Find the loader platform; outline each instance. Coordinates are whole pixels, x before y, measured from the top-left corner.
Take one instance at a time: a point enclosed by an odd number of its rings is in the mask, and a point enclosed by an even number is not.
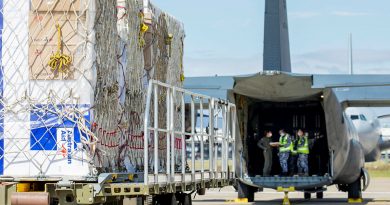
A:
[[[265,177],[258,176],[254,177],[250,177],[244,180],[251,183],[256,186],[265,188],[269,188],[276,189],[279,187],[285,187],[283,188],[293,187],[297,190],[303,190],[308,188],[317,187],[321,187],[329,185],[333,184],[332,183],[332,178],[328,175],[324,175],[326,176],[304,176],[282,177],[279,176]]]

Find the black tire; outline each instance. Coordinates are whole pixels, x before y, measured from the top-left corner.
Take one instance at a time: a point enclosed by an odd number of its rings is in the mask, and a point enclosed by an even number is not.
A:
[[[358,179],[354,182],[352,184],[348,184],[348,198],[351,199],[361,199],[362,197],[361,182],[360,178]]]
[[[159,201],[161,197],[158,195],[156,195],[152,197],[152,205],[158,205],[159,203]]]
[[[192,205],[192,201],[191,194],[182,193],[178,193],[177,195],[176,193],[176,199],[177,199],[179,203],[177,204],[182,205]]]
[[[238,189],[238,198],[247,198],[248,200],[248,202],[254,202],[254,196],[255,190],[254,188],[240,182],[239,181],[237,185]]]
[[[136,200],[136,204],[139,205],[145,205],[146,197],[137,197]]]
[[[183,203],[181,204],[184,205],[192,205],[192,201],[191,194],[185,194]]]
[[[198,189],[197,192],[198,195],[205,195],[206,193],[206,189],[204,188],[200,188],[202,189]]]
[[[178,205],[177,200],[175,194],[167,194],[163,195],[157,195],[153,197],[152,204],[155,205]]]
[[[307,192],[304,192],[304,199],[307,200],[311,199],[311,193]]]
[[[316,198],[319,199],[323,199],[323,192],[317,192],[316,194]]]
[[[175,194],[167,194],[165,198],[166,200],[167,201],[163,204],[166,205],[164,204],[171,205],[178,205],[177,201],[176,196]]]

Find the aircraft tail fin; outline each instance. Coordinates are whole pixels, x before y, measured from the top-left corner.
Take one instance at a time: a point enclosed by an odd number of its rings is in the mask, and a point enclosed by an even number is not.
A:
[[[289,43],[289,36],[287,15],[287,11],[286,0],[266,0],[265,14],[264,37],[263,69],[264,71],[269,70],[273,70],[287,72],[291,72],[290,48]]]

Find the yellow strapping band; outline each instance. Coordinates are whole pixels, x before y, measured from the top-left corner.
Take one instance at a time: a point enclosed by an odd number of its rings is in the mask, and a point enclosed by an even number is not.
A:
[[[57,45],[57,51],[55,54],[51,55],[48,64],[51,68],[52,71],[67,72],[67,70],[69,67],[72,61],[71,57],[68,55],[64,54],[61,52],[62,48],[62,35],[61,28],[59,24],[56,25],[57,29],[57,34],[58,38]]]
[[[138,40],[139,40],[138,45],[139,43],[139,48],[143,48],[144,47],[146,43],[144,38],[144,34],[149,30],[149,26],[148,25],[144,23],[144,15],[141,11],[139,14],[140,22],[140,28]]]
[[[169,57],[171,57],[172,53],[172,42],[174,37],[172,36],[174,35],[169,33],[165,38],[165,43],[168,47],[169,51]]]

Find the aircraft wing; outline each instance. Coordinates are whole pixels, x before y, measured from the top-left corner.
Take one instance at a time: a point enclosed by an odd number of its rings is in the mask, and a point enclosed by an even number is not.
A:
[[[313,88],[331,89],[335,94],[344,107],[390,107],[390,75],[313,75]]]
[[[225,100],[227,99],[227,94],[228,90],[232,89],[234,84],[234,80],[233,77],[229,76],[210,76],[208,77],[189,77],[185,78],[184,84],[184,88],[193,92]]]
[[[340,87],[346,87],[350,86],[354,87],[361,86],[378,86],[389,85],[390,81],[390,75],[313,75],[313,88],[319,88]]]
[[[342,105],[344,109],[348,107],[390,107],[390,75],[364,75],[350,76],[343,75],[339,76],[313,76],[313,87],[323,88],[325,93],[333,93],[338,101]],[[379,151],[390,149],[390,141],[381,140],[378,145]],[[388,115],[384,115],[383,117],[390,116]]]
[[[311,96],[315,96],[325,89],[331,89],[337,96],[340,102],[344,102],[345,106],[364,107],[390,107],[390,75],[321,75],[299,74],[276,72],[264,72],[258,74],[242,76],[221,76],[199,77],[187,77],[184,83],[185,88],[194,92],[226,100],[227,96],[228,90],[232,90],[236,93],[256,98],[259,96],[267,96],[261,100],[283,101],[292,101]]]

